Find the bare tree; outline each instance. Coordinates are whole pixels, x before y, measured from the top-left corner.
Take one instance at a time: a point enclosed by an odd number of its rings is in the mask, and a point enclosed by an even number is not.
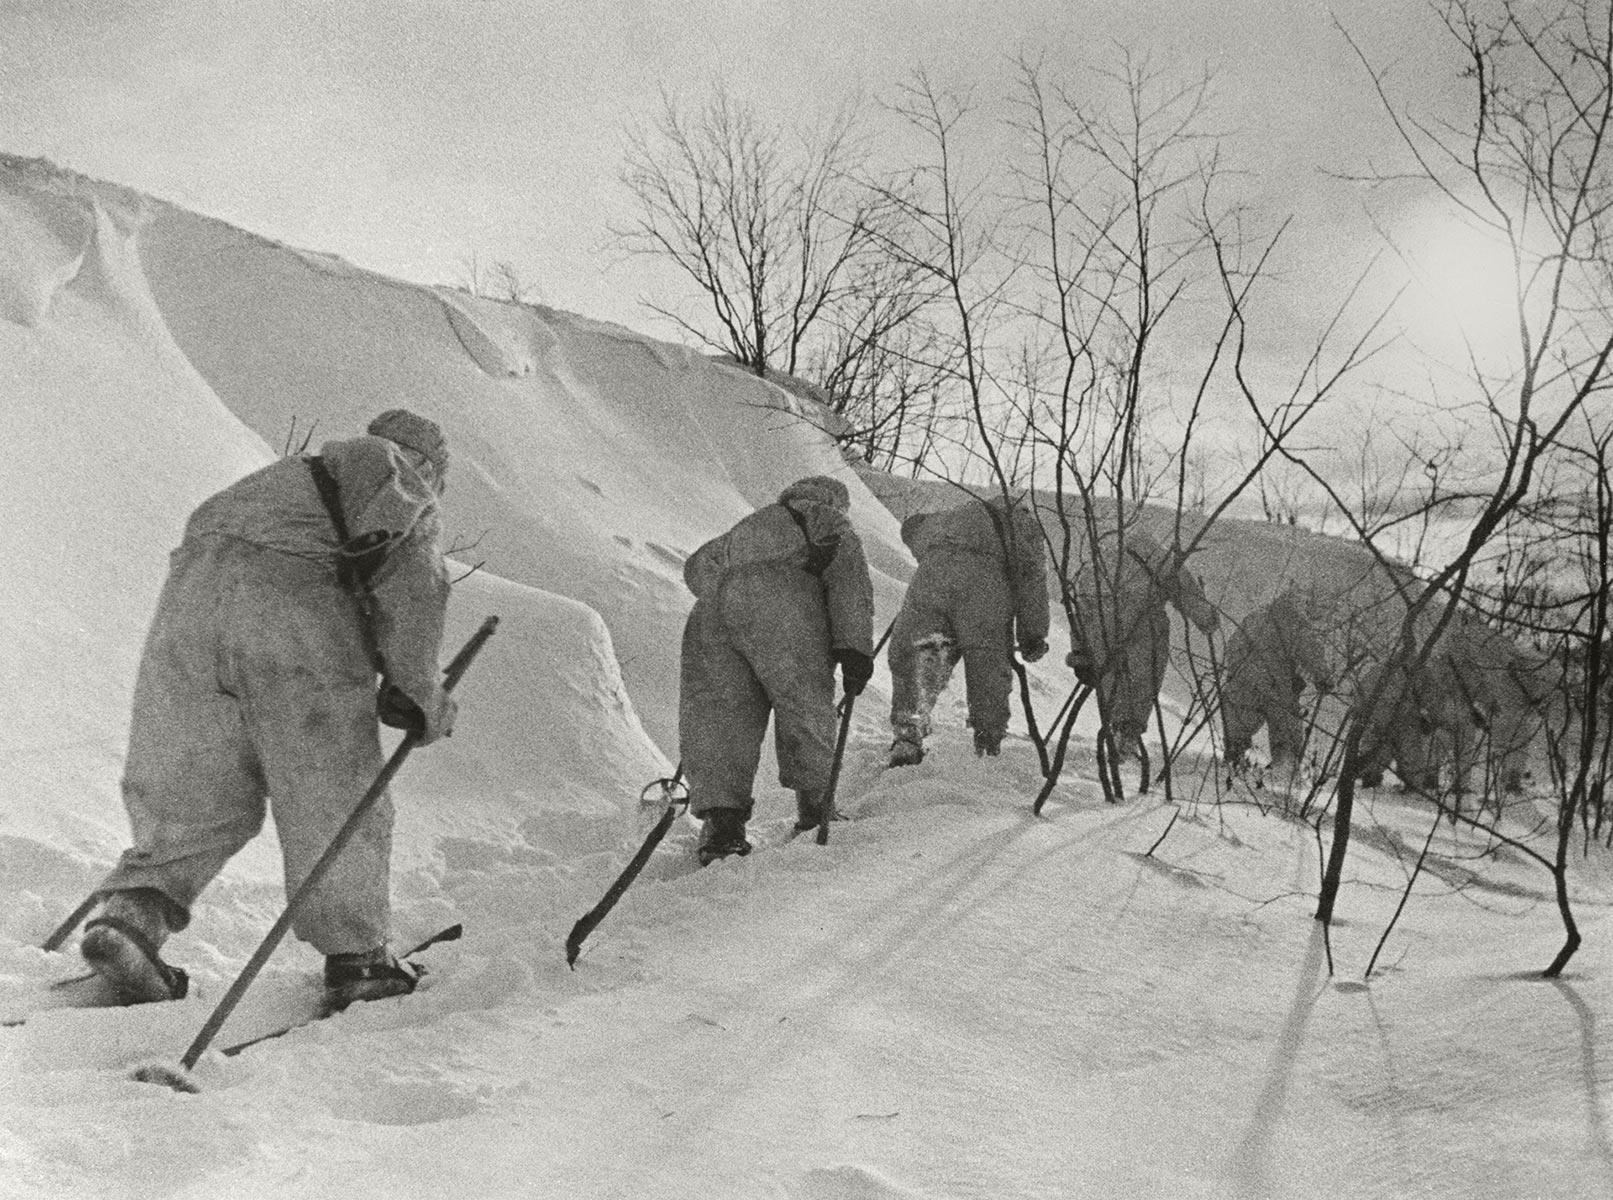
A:
[[[1193,650],[1194,628],[1208,634],[1217,627],[1189,563],[1212,526],[1283,450],[1293,454],[1295,433],[1368,355],[1375,323],[1333,355],[1340,314],[1327,325],[1287,391],[1270,398],[1251,381],[1247,364],[1251,302],[1284,231],[1250,237],[1241,209],[1226,200],[1221,135],[1210,121],[1208,77],[1177,81],[1124,52],[1112,69],[1095,73],[1108,87],[1095,99],[1047,77],[1040,64],[1021,61],[1019,132],[1037,152],[1019,178],[1033,311],[1041,337],[1040,383],[1023,387],[1014,399],[1032,433],[1034,480],[1053,496],[1053,519],[1043,524],[1060,574],[1073,645],[1092,659],[1100,706],[1099,776],[1112,799],[1122,792],[1106,705],[1130,687],[1156,697],[1163,661],[1137,663],[1125,646],[1160,635],[1136,626],[1168,601],[1189,618],[1188,670],[1200,681],[1184,723],[1190,731],[1209,719],[1215,707],[1213,640]],[[1242,404],[1257,450],[1243,471],[1216,480],[1211,498],[1197,438],[1210,403]],[[1151,539],[1164,550],[1147,564],[1155,598],[1146,603],[1120,580]],[[1164,755],[1161,777],[1170,792],[1170,763],[1186,738],[1167,739],[1156,698],[1153,711]],[[1167,358],[1176,365],[1174,381],[1159,366]],[[1110,682],[1108,670],[1140,676]],[[1200,358],[1184,370],[1187,346]],[[1143,787],[1150,767],[1143,752]]]
[[[1469,101],[1465,119],[1436,122],[1412,118],[1393,100],[1384,75],[1361,58],[1409,157],[1410,169],[1402,175],[1446,202],[1452,212],[1496,235],[1510,250],[1515,282],[1516,341],[1505,374],[1471,361],[1467,382],[1486,417],[1496,468],[1482,489],[1462,480],[1449,494],[1428,497],[1464,527],[1460,546],[1412,598],[1400,630],[1398,656],[1411,670],[1426,662],[1464,602],[1488,547],[1520,516],[1548,499],[1552,462],[1570,449],[1569,436],[1608,387],[1613,344],[1608,268],[1613,194],[1608,175],[1608,136],[1613,127],[1613,14],[1602,0],[1563,0],[1549,5],[1473,0],[1444,0],[1435,10],[1466,58]],[[1362,724],[1353,719],[1344,743],[1344,764],[1316,918],[1331,922],[1349,840]],[[1587,795],[1583,785],[1565,788],[1559,810],[1559,844],[1551,866],[1567,938],[1545,974],[1558,975],[1581,940],[1569,906],[1566,849]],[[1374,697],[1366,697],[1359,711],[1370,714]]]
[[[1220,202],[1219,136],[1207,123],[1207,80],[1176,84],[1124,52],[1099,97],[1084,96],[1030,60],[1019,63],[1017,113],[1003,141],[1020,149],[1008,183],[967,169],[975,102],[971,91],[939,86],[922,71],[905,82],[895,107],[928,150],[890,198],[909,223],[891,249],[921,268],[938,298],[923,314],[939,335],[930,360],[962,419],[929,466],[937,474],[1001,496],[1032,491],[1077,654],[1090,658],[1088,680],[1098,681],[1101,724],[1110,726],[1111,675],[1160,669],[1157,657],[1142,665],[1124,661],[1118,649],[1142,636],[1138,621],[1155,621],[1151,601],[1120,593],[1119,574],[1129,571],[1128,542],[1139,550],[1159,535],[1165,547],[1146,572],[1187,610],[1203,613],[1202,598],[1186,564],[1205,532],[1366,353],[1364,337],[1324,367],[1324,349],[1339,330],[1331,324],[1287,393],[1268,400],[1244,376],[1249,301],[1277,240],[1246,241],[1240,212]],[[1246,407],[1260,450],[1243,479],[1219,480],[1212,499],[1194,440],[1212,393]],[[1049,727],[1050,756],[1033,722],[1046,777],[1037,810],[1059,778],[1073,724],[1093,689],[1079,684]],[[1191,345],[1202,350],[1185,390],[1157,365]],[[1100,739],[1100,776],[1111,799],[1121,794],[1113,744]],[[1149,504],[1176,516],[1144,533]],[[1203,512],[1184,525],[1180,514],[1190,503]]]
[[[923,343],[912,347],[912,360],[927,379],[952,397],[960,419],[941,434],[948,440],[933,464],[939,474],[959,474],[977,457],[989,463],[988,478],[1005,487],[1007,476],[989,433],[1001,413],[994,379],[1002,325],[1010,317],[1009,298],[1015,267],[1001,245],[1002,221],[996,199],[984,177],[969,178],[959,159],[959,132],[971,118],[976,104],[971,91],[941,86],[920,70],[902,84],[894,108],[926,147],[923,161],[880,189],[881,199],[901,221],[881,244],[883,250],[931,301]]]
[[[461,258],[458,285],[472,295],[513,303],[527,303],[542,299],[539,290],[523,280],[518,269],[508,260],[498,259],[489,264],[483,262],[476,252],[472,251]]]
[[[730,354],[744,367],[763,377],[769,369],[797,374],[805,361],[814,332],[866,304],[866,292],[889,212],[882,198],[859,181],[865,159],[859,109],[846,106],[821,129],[795,134],[765,123],[720,85],[693,111],[663,91],[661,112],[650,127],[630,130],[622,180],[638,205],[637,218],[611,231],[625,252],[666,261],[696,289],[690,305],[644,300],[646,306],[704,345]]]
[[[538,290],[523,280],[518,271],[509,261],[500,259],[494,262],[483,294],[495,299],[513,303],[527,303],[538,298]]]
[[[910,318],[896,324],[884,323],[876,309],[881,302],[871,301],[865,323],[837,324],[828,338],[819,344],[807,369],[812,377],[821,380],[833,411],[844,419],[849,430],[840,437],[841,446],[878,470],[917,476],[926,471],[956,418],[942,398],[945,376],[935,328],[925,320]]]

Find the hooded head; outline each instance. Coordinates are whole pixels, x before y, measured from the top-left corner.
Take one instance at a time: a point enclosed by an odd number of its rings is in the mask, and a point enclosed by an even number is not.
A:
[[[916,540],[920,528],[929,518],[932,514],[928,512],[919,512],[910,515],[902,521],[900,528],[900,535],[905,545],[911,550],[915,549]]]
[[[844,483],[837,479],[821,475],[800,479],[790,485],[779,495],[778,502],[787,505],[797,502],[813,502],[827,505],[842,513],[849,511],[849,491]]]
[[[447,472],[449,457],[447,442],[439,425],[428,419],[400,408],[385,411],[372,420],[366,429],[369,434],[386,439],[427,459],[440,479]]]

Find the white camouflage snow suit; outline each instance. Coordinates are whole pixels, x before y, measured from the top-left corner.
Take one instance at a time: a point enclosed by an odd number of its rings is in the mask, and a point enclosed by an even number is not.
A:
[[[1364,718],[1358,777],[1370,786],[1379,786],[1385,769],[1391,765],[1407,786],[1435,793],[1440,787],[1441,768],[1448,763],[1452,769],[1451,788],[1457,796],[1470,791],[1472,767],[1482,764],[1501,791],[1522,791],[1531,748],[1547,722],[1560,729],[1566,713],[1562,666],[1541,653],[1524,648],[1482,622],[1460,618],[1451,623],[1420,669],[1392,660],[1374,665],[1364,676],[1357,693],[1356,707],[1361,710],[1381,684],[1385,692]]]
[[[753,787],[769,717],[773,716],[780,785],[798,792],[821,792],[828,785],[836,732],[833,652],[843,649],[872,654],[872,585],[862,545],[846,516],[850,496],[842,482],[822,475],[800,480],[784,490],[776,503],[764,506],[694,552],[685,564],[684,579],[696,597],[682,636],[679,738],[692,815],[700,817],[720,808],[751,814]]]
[[[1304,718],[1298,699],[1307,683],[1324,693],[1334,685],[1319,637],[1298,596],[1286,591],[1248,615],[1228,640],[1225,674],[1219,697],[1225,741],[1224,753],[1227,763],[1237,765],[1248,751],[1254,734],[1266,726],[1273,770],[1291,773],[1299,764],[1305,738]]]
[[[339,488],[349,536],[379,542],[372,576],[374,649],[353,592],[337,580],[339,540],[307,460],[291,456],[258,470],[205,501],[194,511],[171,563],[139,664],[122,792],[133,830],[132,845],[98,890],[102,895],[151,888],[167,899],[167,930],[183,928],[194,900],[234,854],[257,834],[270,807],[280,842],[288,896],[308,874],[383,765],[377,720],[377,669],[425,715],[424,743],[451,729],[454,701],[442,688],[438,659],[449,590],[441,549],[438,495],[400,446],[376,436],[325,443],[320,455]],[[389,931],[390,797],[381,797],[315,890],[293,930],[327,956],[367,951],[386,942]]]
[[[1000,496],[988,502],[974,499],[953,510],[912,515],[902,525],[902,536],[918,563],[892,631],[888,660],[892,678],[890,723],[894,734],[893,761],[918,761],[934,705],[960,658],[963,662],[969,718],[978,742],[994,749],[1008,727],[1016,630],[1020,646],[1045,644],[1050,622],[1043,537],[1033,513],[1015,505],[1010,521],[1006,501]]]
[[[1119,528],[1105,523],[1096,530],[1096,549],[1090,531],[1077,523],[1071,529],[1081,543],[1070,557],[1077,573],[1065,584],[1073,611],[1072,649],[1066,660],[1080,680],[1096,689],[1101,719],[1119,753],[1141,753],[1141,742],[1162,686],[1170,656],[1171,626],[1167,602],[1205,634],[1217,628],[1219,615],[1183,562],[1135,523]]]

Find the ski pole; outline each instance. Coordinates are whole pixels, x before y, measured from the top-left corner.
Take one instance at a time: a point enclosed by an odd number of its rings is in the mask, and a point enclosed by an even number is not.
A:
[[[847,691],[840,707],[841,715],[829,778],[821,805],[820,817],[815,839],[818,846],[826,845],[828,841],[828,829],[834,810],[834,800],[843,761],[856,696]],[[870,657],[876,660],[892,633],[896,622],[894,617],[874,647]]]
[[[316,863],[289,899],[286,907],[180,1059],[180,1073],[161,1066],[141,1067],[133,1077],[140,1081],[163,1083],[177,1090],[192,1091],[197,1089],[183,1074],[193,1068],[305,905],[315,886],[322,880],[363,819],[381,797],[407,757],[419,742],[420,734],[412,730],[407,733]],[[488,617],[446,668],[443,688],[450,692],[498,625],[498,617]]]
[[[665,810],[627,866],[610,886],[600,901],[576,922],[566,941],[566,962],[573,970],[582,943],[612,909],[638,875],[668,831],[680,805],[687,802],[687,796],[680,798],[675,793],[681,782],[683,768],[681,762],[670,779],[659,780],[667,801]]]
[[[41,950],[54,951],[70,936],[84,918],[94,907],[100,897],[98,892],[91,892],[45,940],[41,945]]]
[[[855,696],[849,693],[842,700],[841,715],[829,780],[823,797],[816,835],[816,845],[827,845],[829,825],[832,817],[836,789],[841,770],[851,722]]]

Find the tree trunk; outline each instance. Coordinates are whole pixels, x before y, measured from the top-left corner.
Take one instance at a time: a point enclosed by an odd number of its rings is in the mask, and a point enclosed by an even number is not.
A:
[[[1358,730],[1352,728],[1346,738],[1343,762],[1341,766],[1333,824],[1333,840],[1320,886],[1318,908],[1314,918],[1325,925],[1330,925],[1333,918],[1335,903],[1341,883],[1343,866],[1346,858],[1351,827],[1360,735]]]

